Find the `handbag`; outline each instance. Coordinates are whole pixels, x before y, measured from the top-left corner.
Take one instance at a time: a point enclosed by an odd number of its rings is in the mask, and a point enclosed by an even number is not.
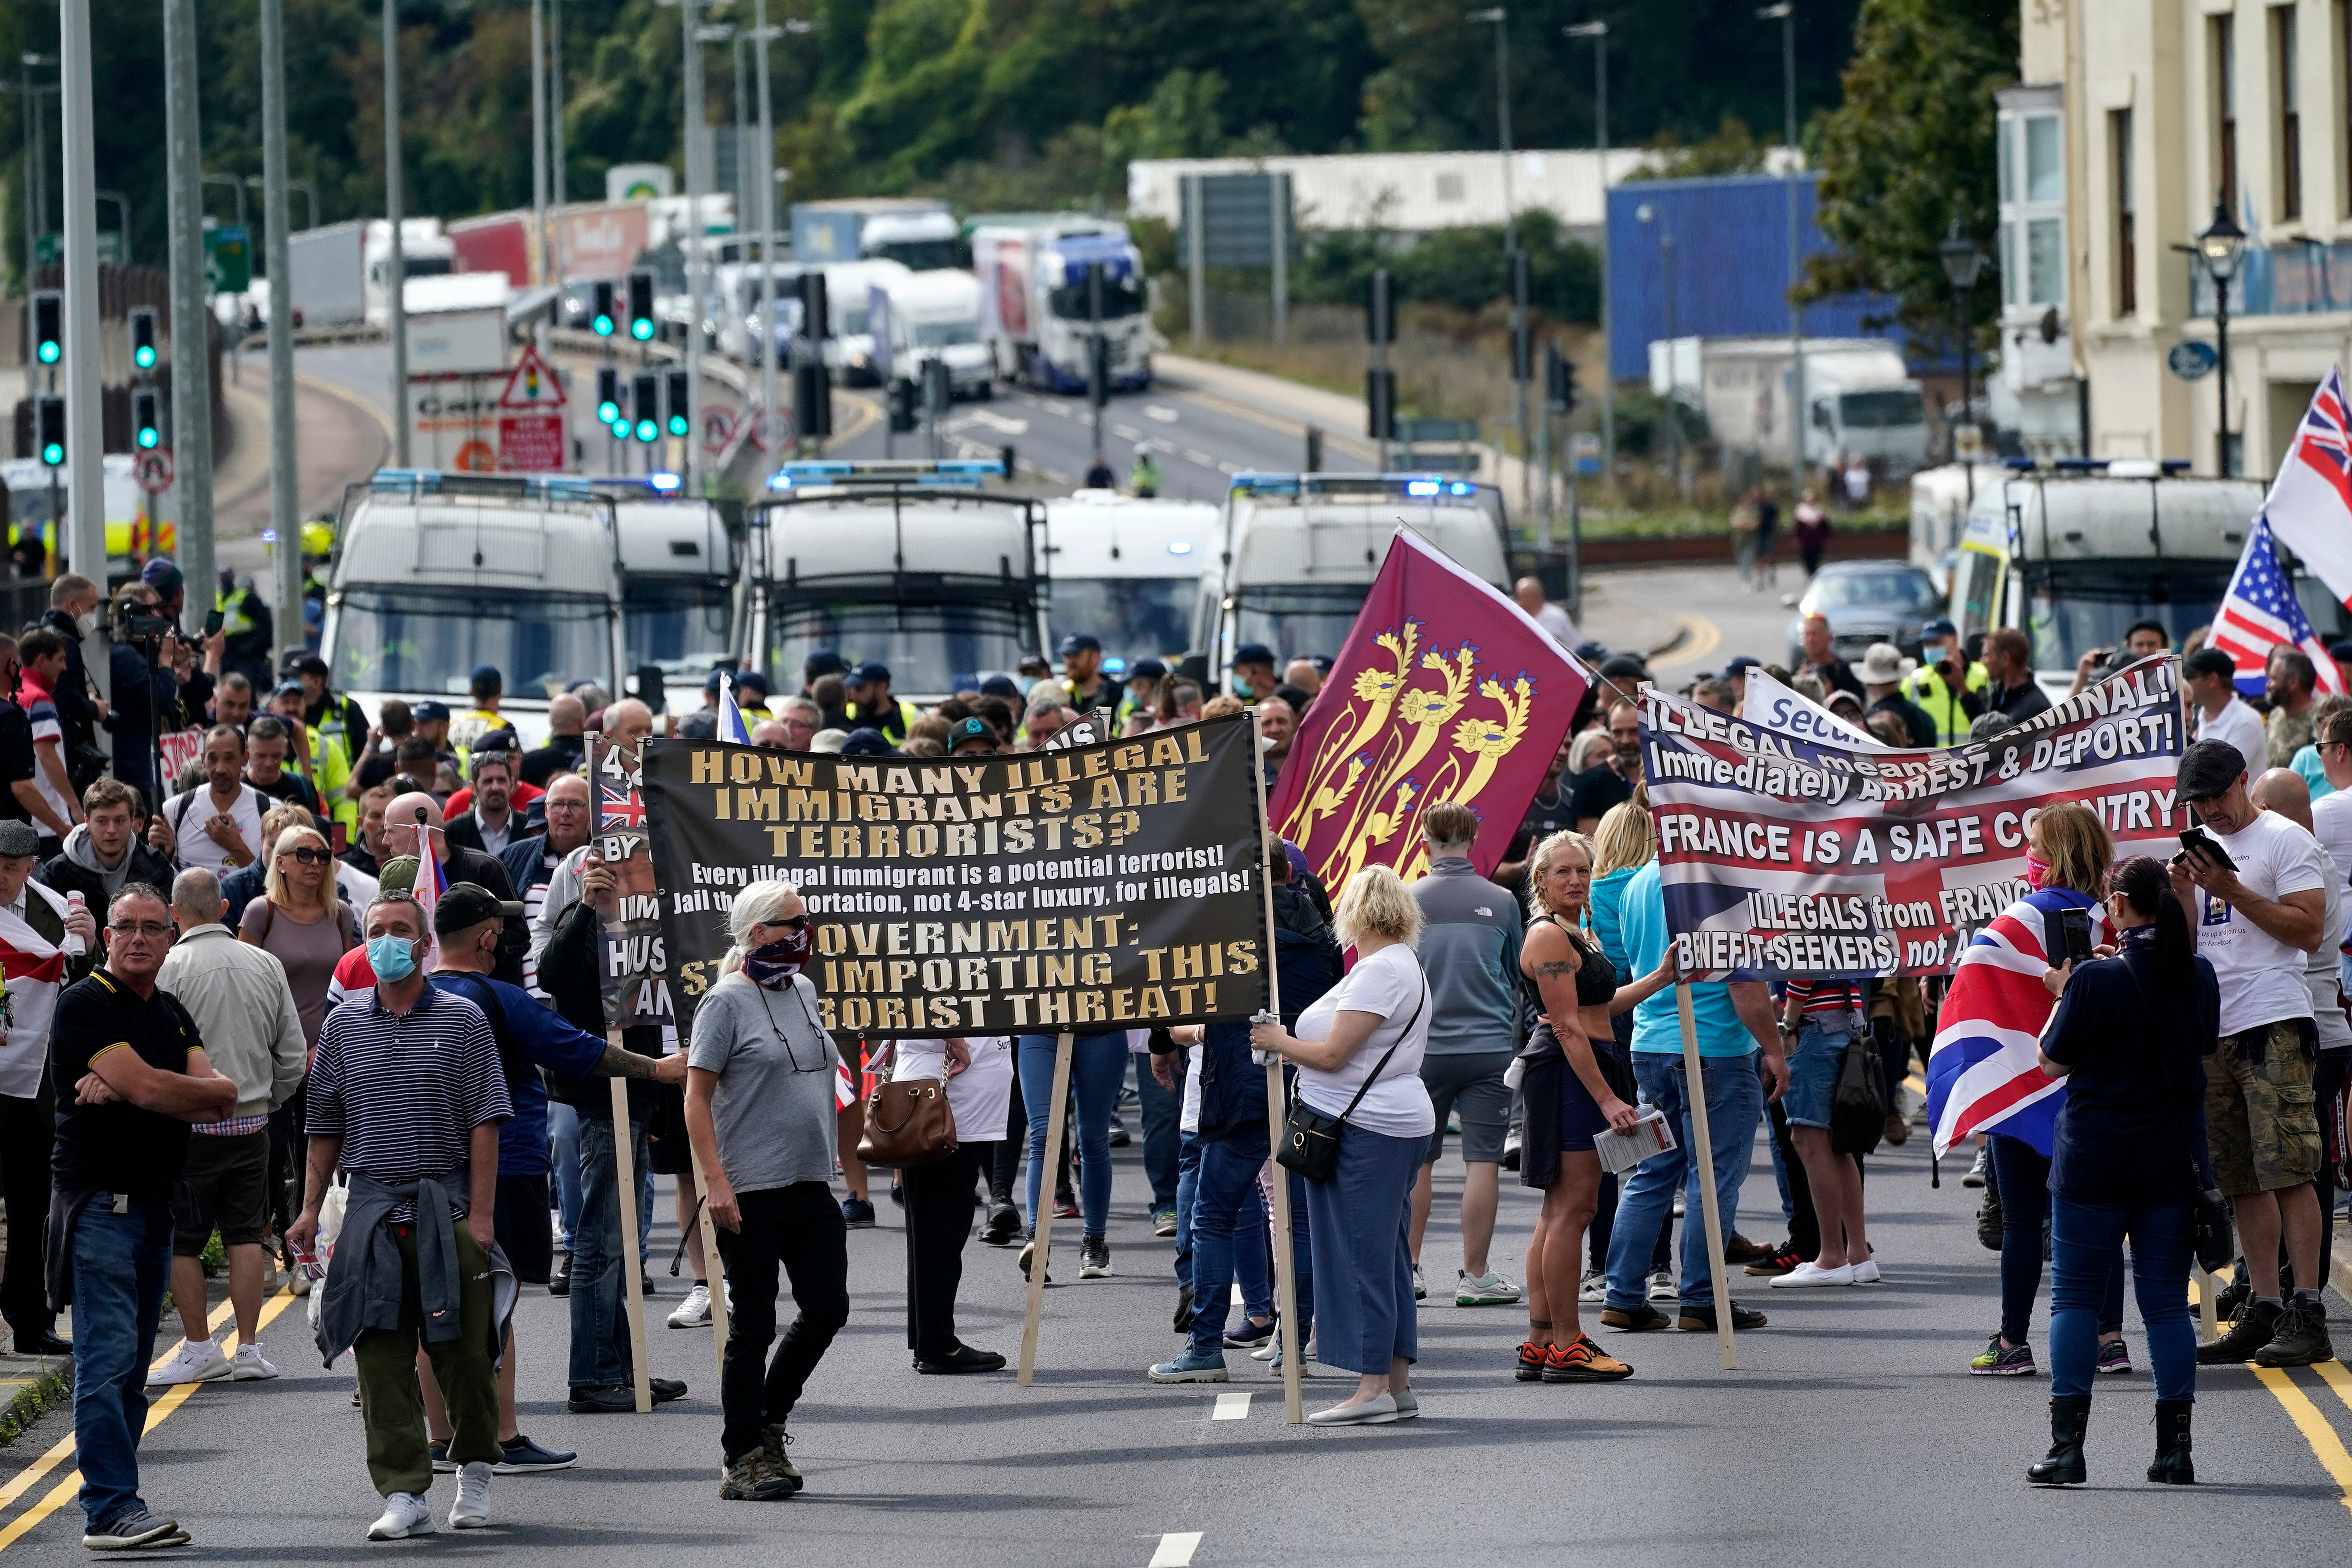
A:
[[[1830,1129],[1832,1149],[1836,1153],[1861,1156],[1874,1152],[1883,1138],[1889,1107],[1882,1059],[1871,1035],[1850,1031],[1832,1098]]]
[[[952,1111],[947,1101],[944,1080],[937,1078],[886,1079],[877,1081],[865,1101],[864,1130],[858,1144],[858,1158],[866,1164],[898,1170],[917,1168],[939,1163],[956,1152],[959,1145]],[[895,1067],[896,1043],[888,1053]]]
[[[1343,1111],[1334,1117],[1316,1110],[1300,1098],[1294,1079],[1282,1144],[1275,1152],[1277,1163],[1308,1180],[1329,1181],[1335,1177],[1341,1130],[1348,1116],[1351,1114],[1418,1021],[1429,997],[1425,980],[1422,996],[1405,1027],[1361,1083]]]

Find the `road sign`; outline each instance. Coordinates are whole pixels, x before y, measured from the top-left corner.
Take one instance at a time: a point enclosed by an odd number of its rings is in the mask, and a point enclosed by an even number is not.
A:
[[[716,455],[723,451],[733,438],[737,423],[736,412],[724,405],[712,404],[705,405],[701,412],[700,422],[703,447],[706,452]]]
[[[1575,432],[1570,435],[1570,457],[1574,472],[1580,476],[1598,475],[1601,470],[1601,443],[1599,435],[1590,432]]]
[[[562,416],[550,413],[500,414],[499,420],[499,468],[508,471],[542,472],[562,471],[567,467],[567,439]]]
[[[213,294],[243,294],[250,289],[250,254],[247,230],[238,226],[216,226],[204,232],[206,289]]]
[[[756,450],[767,453],[788,450],[793,440],[793,412],[788,408],[758,411],[747,440]]]
[[[157,447],[139,454],[135,461],[134,474],[141,489],[150,495],[161,493],[173,484],[175,470],[173,451],[169,448]]]
[[[563,408],[567,402],[561,377],[532,346],[526,345],[495,404],[500,411],[552,412]]]
[[[2213,372],[2219,364],[2218,353],[2210,344],[2194,339],[2183,341],[2174,345],[2167,356],[2168,368],[2177,376],[2186,381],[2196,381]]]

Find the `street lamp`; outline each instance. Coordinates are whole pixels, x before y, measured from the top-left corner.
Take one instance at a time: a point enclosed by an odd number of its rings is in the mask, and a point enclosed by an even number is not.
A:
[[[2240,267],[2247,239],[2245,232],[2233,221],[2224,202],[2217,200],[2211,223],[2195,237],[2197,256],[2214,287],[2218,366],[2218,471],[2224,479],[2231,475],[2227,403],[2228,368],[2228,342],[2227,336],[2229,286]]]
[[[1609,321],[1608,215],[1607,210],[1609,139],[1608,134],[1606,53],[1607,22],[1600,20],[1563,27],[1565,37],[1593,39],[1594,44],[1596,140],[1601,205],[1601,243],[1599,248],[1599,307],[1604,339]],[[1613,489],[1615,481],[1613,404],[1613,376],[1605,369],[1605,363],[1600,386],[1603,480]]]
[[[1960,323],[1961,395],[1961,425],[1973,425],[1970,357],[1972,329],[1971,295],[1986,258],[1980,248],[1963,233],[1961,220],[1956,216],[1951,221],[1947,237],[1939,244],[1938,254],[1943,269],[1953,289]],[[1962,459],[1955,426],[1954,458],[1973,464],[1973,455]]]
[[[1474,25],[1492,25],[1495,30],[1498,145],[1502,157],[1502,183],[1505,208],[1506,285],[1509,294],[1508,326],[1522,467],[1522,504],[1530,500],[1528,466],[1533,455],[1528,383],[1522,375],[1531,356],[1522,347],[1527,331],[1526,305],[1521,288],[1511,166],[1512,149],[1507,47],[1507,8],[1497,5],[1466,13],[1465,20]]]

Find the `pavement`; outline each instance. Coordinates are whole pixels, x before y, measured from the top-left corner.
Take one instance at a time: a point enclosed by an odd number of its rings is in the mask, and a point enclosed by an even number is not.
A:
[[[182,1559],[313,1563],[488,1550],[502,1563],[598,1568],[654,1563],[929,1563],[1034,1568],[1258,1564],[1708,1564],[1780,1558],[1822,1565],[2186,1563],[2253,1542],[2266,1559],[2315,1561],[2339,1550],[2352,1492],[2352,1379],[2339,1368],[2201,1371],[2195,1489],[2147,1485],[2152,1395],[2136,1310],[2126,1332],[2141,1372],[2100,1380],[2088,1448],[2090,1485],[2058,1494],[2027,1488],[2021,1471],[2046,1447],[2046,1379],[1978,1379],[1963,1372],[1997,1319],[1998,1258],[1978,1246],[1957,1162],[1931,1187],[1924,1134],[1869,1160],[1872,1234],[1887,1281],[1875,1287],[1791,1293],[1742,1279],[1737,1294],[1772,1321],[1737,1341],[1738,1370],[1723,1370],[1712,1334],[1595,1335],[1638,1371],[1619,1385],[1553,1386],[1512,1381],[1520,1311],[1451,1305],[1461,1163],[1448,1149],[1424,1258],[1433,1294],[1420,1310],[1422,1418],[1387,1427],[1327,1431],[1283,1425],[1279,1383],[1238,1352],[1228,1385],[1151,1386],[1143,1366],[1173,1352],[1169,1242],[1150,1238],[1138,1148],[1118,1151],[1112,1277],[1048,1289],[1036,1377],[919,1378],[907,1365],[900,1213],[882,1200],[878,1228],[850,1234],[852,1315],[792,1420],[807,1490],[786,1504],[719,1503],[712,1333],[661,1327],[677,1287],[652,1303],[651,1369],[689,1383],[689,1397],[647,1415],[575,1417],[563,1412],[564,1303],[528,1290],[519,1316],[522,1427],[541,1441],[583,1451],[577,1469],[494,1483],[492,1529],[402,1549],[365,1546],[360,1537],[375,1510],[347,1370],[321,1371],[293,1298],[262,1337],[285,1375],[275,1382],[202,1384],[159,1403],[142,1459],[145,1497],[195,1536]],[[79,1561],[68,1417],[53,1412],[0,1458],[0,1564]],[[970,1343],[1013,1352],[1024,1289],[1011,1253],[968,1247],[959,1326]],[[1506,1176],[1494,1262],[1517,1279],[1538,1195]],[[1743,1193],[1740,1230],[1759,1240],[1781,1235],[1769,1154],[1760,1148]],[[675,1240],[667,1196],[653,1242],[658,1272]],[[1308,1381],[1308,1409],[1340,1398],[1345,1384]],[[453,1487],[442,1478],[430,1500],[445,1512]]]

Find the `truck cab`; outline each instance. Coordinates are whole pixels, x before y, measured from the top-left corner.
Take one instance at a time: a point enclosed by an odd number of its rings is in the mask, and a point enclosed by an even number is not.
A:
[[[1153,332],[1149,312],[1149,290],[1139,253],[1121,224],[1074,215],[982,221],[971,228],[973,268],[983,290],[982,330],[1000,376],[1065,395],[1087,390],[1090,374],[1090,341],[1098,331],[1105,342],[1109,390],[1138,390],[1150,386]],[[1101,270],[1099,322],[1089,268]]]
[[[883,380],[876,362],[876,343],[869,314],[874,289],[892,288],[913,275],[902,264],[887,258],[823,265],[815,269],[824,273],[829,318],[823,347],[824,363],[844,384],[877,384]]]
[[[768,496],[751,510],[743,571],[747,612],[739,643],[751,666],[795,682],[810,654],[829,649],[852,666],[872,659],[890,668],[895,697],[931,702],[974,686],[987,674],[1015,670],[1023,658],[1045,649],[1044,593],[1036,539],[1043,503],[983,489],[985,480],[1004,476],[998,460],[791,461],[771,477]]]
[[[386,697],[465,702],[473,668],[490,664],[504,677],[502,707],[526,747],[542,743],[548,700],[583,679],[618,694],[625,668],[623,581],[613,502],[579,478],[485,476],[386,468],[346,490],[330,574],[322,647],[333,681],[373,714]]]
[[[1045,503],[1045,562],[1051,594],[1047,615],[1051,645],[1074,632],[1091,633],[1102,640],[1106,668],[1118,674],[1146,656],[1173,661],[1193,647],[1192,624],[1198,601],[1219,591],[1219,509],[1207,502],[1139,499],[1107,490],[1082,490]]]
[[[741,578],[741,539],[719,503],[688,495],[679,475],[656,472],[650,475],[598,477],[591,484],[613,503],[623,574],[624,666],[633,674],[651,666],[659,668],[666,686],[698,686],[709,669],[732,663]]]
[[[1214,589],[1204,590],[1195,619],[1195,647],[1208,648],[1221,684],[1240,645],[1265,644],[1282,658],[1338,655],[1397,530],[1406,528],[1480,580],[1507,594],[1510,585],[1507,517],[1497,488],[1450,475],[1428,473],[1337,474],[1243,473],[1232,479],[1226,501],[1220,577]]]

